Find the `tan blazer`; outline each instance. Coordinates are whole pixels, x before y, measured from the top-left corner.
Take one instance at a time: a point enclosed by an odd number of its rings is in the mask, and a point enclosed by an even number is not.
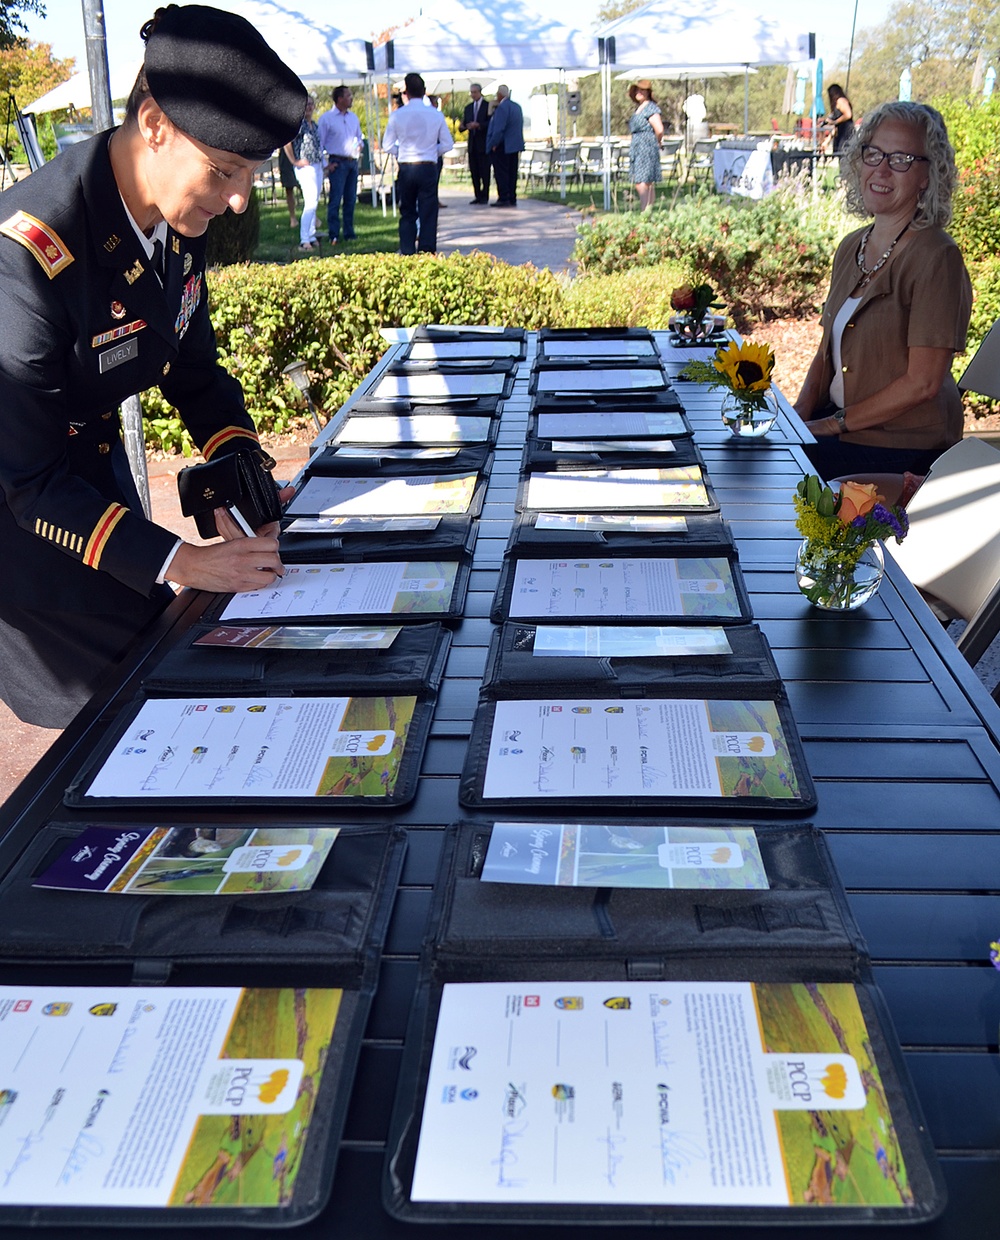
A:
[[[964,350],[971,309],[971,282],[956,243],[940,228],[932,227],[911,232],[906,245],[900,246],[868,287],[843,332],[841,349],[844,375],[845,407],[854,404],[877,392],[907,371],[909,347],[947,348],[958,352]],[[892,419],[886,425],[841,435],[843,442],[890,448],[945,448],[961,440],[963,428],[961,397],[950,373],[935,398]],[[863,228],[843,239],[834,259],[830,291],[821,320],[823,328],[822,348],[825,364],[822,377],[820,407],[825,401],[833,375],[830,334],[837,312],[856,287],[859,275],[856,258]]]

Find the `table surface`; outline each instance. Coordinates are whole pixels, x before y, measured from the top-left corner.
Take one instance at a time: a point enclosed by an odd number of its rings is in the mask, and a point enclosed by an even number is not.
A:
[[[810,438],[786,403],[777,428],[764,442],[736,443],[718,424],[719,395],[683,383],[678,387],[737,544],[756,619],[776,653],[820,802],[810,819],[824,834],[864,936],[943,1168],[950,1203],[940,1220],[915,1228],[916,1234],[965,1240],[997,1235],[996,1197],[1000,1163],[1000,978],[988,962],[988,943],[1000,935],[1000,712],[890,556],[881,593],[859,612],[831,616],[809,606],[796,588],[792,567],[798,543],[790,497],[807,463],[800,446]],[[294,1234],[360,1240],[401,1240],[419,1230],[389,1218],[380,1207],[381,1165],[418,960],[446,825],[469,814],[458,806],[458,784],[490,635],[489,612],[508,535],[528,415],[528,355],[504,411],[480,527],[465,615],[455,632],[415,800],[392,818],[407,831],[408,846],[361,1054],[329,1205],[319,1218]],[[136,682],[136,674],[97,696],[0,811],[0,863],[5,871],[44,821],[78,817],[61,806],[62,791]],[[202,597],[186,593],[138,646],[132,671],[153,662],[201,609]],[[559,1240],[579,1229],[492,1227],[499,1240],[529,1231]],[[669,372],[676,375],[686,357],[659,337]],[[456,1240],[480,1239],[482,1227],[454,1226],[447,1233]],[[831,1226],[823,1234],[856,1237],[857,1229]],[[218,1229],[188,1226],[188,1235],[218,1235]],[[615,1238],[636,1230],[611,1226],[600,1233]],[[79,1235],[77,1229],[53,1228],[48,1235]],[[392,350],[358,392],[382,372]],[[700,1235],[723,1236],[723,1228],[707,1228]],[[749,1233],[772,1234],[773,1228],[748,1228]]]

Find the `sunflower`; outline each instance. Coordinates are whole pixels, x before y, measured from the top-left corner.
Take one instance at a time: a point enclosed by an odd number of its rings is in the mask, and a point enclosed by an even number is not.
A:
[[[727,348],[718,350],[714,362],[715,369],[723,376],[726,383],[735,393],[764,392],[770,387],[775,357],[769,345],[745,341],[741,344],[732,341]]]

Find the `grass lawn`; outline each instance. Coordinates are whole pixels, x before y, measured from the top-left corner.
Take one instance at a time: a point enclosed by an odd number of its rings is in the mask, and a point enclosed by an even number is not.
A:
[[[398,249],[398,217],[393,217],[390,210],[383,216],[381,206],[373,207],[369,195],[359,196],[355,211],[356,240],[347,242],[342,238],[336,247],[331,247],[326,239],[326,202],[322,198],[319,207],[317,232],[322,244],[322,250],[303,254],[298,251],[299,229],[290,227],[287,210],[283,201],[273,204],[262,199],[260,206],[260,241],[254,261],[282,263],[309,259],[314,255],[327,257],[332,255],[386,252],[395,253]]]
[[[343,238],[332,248],[326,239],[326,200],[322,198],[319,206],[317,231],[323,248],[311,254],[298,252],[299,230],[289,226],[287,210],[282,199],[271,204],[263,194],[260,201],[260,241],[255,257],[256,262],[287,263],[317,257],[385,252],[394,254],[398,249],[398,215],[394,217],[389,208],[383,216],[381,205],[372,207],[370,191],[359,195],[355,209],[356,239],[347,243]],[[601,186],[568,189],[566,204],[581,210],[604,210]],[[558,192],[536,192],[522,196],[553,202],[561,201]],[[297,211],[301,205],[301,197],[296,195]]]

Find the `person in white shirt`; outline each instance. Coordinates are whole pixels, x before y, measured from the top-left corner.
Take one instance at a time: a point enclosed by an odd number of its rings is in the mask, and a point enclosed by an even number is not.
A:
[[[363,143],[363,135],[358,117],[351,111],[353,95],[349,87],[342,85],[333,90],[333,107],[322,115],[318,122],[320,142],[327,155],[327,171],[329,188],[327,214],[328,237],[331,244],[337,244],[340,234],[340,218],[342,210],[344,240],[355,239],[354,218],[360,157]]]
[[[397,185],[400,214],[399,230],[400,252],[407,256],[418,251],[417,220],[419,212],[419,252],[436,251],[438,206],[438,159],[455,145],[443,115],[435,109],[424,105],[425,83],[420,75],[411,72],[404,79],[405,105],[390,115],[383,138],[383,149],[396,157],[399,168]]]

